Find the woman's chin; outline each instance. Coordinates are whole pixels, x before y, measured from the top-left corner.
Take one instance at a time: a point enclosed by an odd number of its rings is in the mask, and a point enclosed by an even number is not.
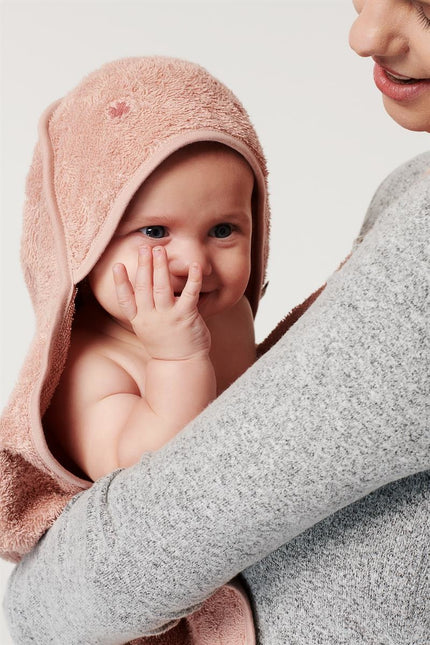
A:
[[[411,131],[422,132],[420,131],[430,132],[430,105],[419,106],[410,104],[402,104],[388,97],[383,96],[384,107],[391,118],[404,128]]]

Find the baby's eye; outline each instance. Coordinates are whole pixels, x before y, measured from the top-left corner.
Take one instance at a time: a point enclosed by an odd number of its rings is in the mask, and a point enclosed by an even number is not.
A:
[[[214,237],[221,238],[225,238],[231,235],[233,231],[233,226],[230,224],[226,223],[222,223],[213,227],[210,232],[209,235]]]
[[[166,232],[166,228],[163,226],[159,225],[156,225],[152,226],[145,226],[139,229],[143,234],[148,236],[149,237],[157,239],[165,237]]]

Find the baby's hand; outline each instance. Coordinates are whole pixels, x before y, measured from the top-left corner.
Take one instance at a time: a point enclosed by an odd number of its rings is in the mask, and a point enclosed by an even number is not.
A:
[[[144,246],[139,248],[138,257],[138,266],[136,274],[134,289],[129,279],[125,266],[117,263],[113,268],[114,279],[118,302],[124,315],[152,358],[162,360],[186,360],[198,357],[208,356],[211,342],[210,333],[197,308],[202,282],[202,269],[196,262],[190,266],[187,281],[180,296],[176,299],[171,284],[166,252],[163,247],[154,247]]]

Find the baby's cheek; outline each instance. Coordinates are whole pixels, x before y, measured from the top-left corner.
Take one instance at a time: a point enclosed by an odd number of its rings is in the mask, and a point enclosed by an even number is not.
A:
[[[127,236],[127,239],[113,246],[108,258],[111,268],[117,262],[124,264],[130,277],[135,275],[138,264],[138,250],[143,241],[143,236],[136,234]]]

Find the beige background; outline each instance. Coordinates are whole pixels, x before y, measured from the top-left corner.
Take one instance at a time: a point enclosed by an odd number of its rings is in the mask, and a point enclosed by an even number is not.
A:
[[[202,64],[232,88],[246,106],[260,136],[269,162],[273,222],[269,271],[270,287],[260,307],[256,325],[258,339],[262,339],[282,316],[324,282],[349,251],[372,194],[389,170],[428,147],[427,134],[406,132],[393,123],[382,109],[381,97],[372,80],[372,62],[361,60],[348,49],[347,38],[354,12],[350,0],[279,2],[182,2],[117,2],[7,2],[2,4],[2,58],[3,144],[0,299],[1,383],[0,402],[3,407],[15,381],[33,332],[32,310],[21,275],[18,256],[24,183],[36,138],[37,118],[47,105],[76,85],[83,76],[106,61],[125,56],[159,54],[183,57]],[[12,566],[0,561],[0,596]],[[10,645],[5,622],[0,615],[0,643]]]

